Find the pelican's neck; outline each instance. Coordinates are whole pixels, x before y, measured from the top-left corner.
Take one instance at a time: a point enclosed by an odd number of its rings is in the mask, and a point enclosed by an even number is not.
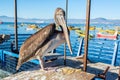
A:
[[[70,35],[70,32],[67,26],[68,35],[69,33]],[[63,29],[61,25],[60,27],[62,32],[63,32]]]

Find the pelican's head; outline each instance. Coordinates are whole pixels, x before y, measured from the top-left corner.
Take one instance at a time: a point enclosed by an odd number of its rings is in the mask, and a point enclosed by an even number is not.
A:
[[[72,50],[69,36],[68,31],[68,30],[65,19],[65,11],[61,8],[57,8],[55,12],[54,18],[55,18],[56,25],[60,26],[62,29],[65,36],[66,41],[68,45],[69,49],[72,55]]]

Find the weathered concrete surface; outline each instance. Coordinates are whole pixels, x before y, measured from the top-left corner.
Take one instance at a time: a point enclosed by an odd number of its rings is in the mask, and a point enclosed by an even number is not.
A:
[[[76,69],[68,67],[64,67],[60,68],[56,67],[56,69],[54,66],[54,70],[52,67],[51,70],[45,71],[40,70],[28,71],[24,71],[11,76],[4,79],[2,80],[91,80],[94,76],[94,74],[86,73],[82,71],[80,70],[82,69]]]
[[[96,74],[101,73],[102,73],[102,71],[106,69],[107,66],[110,66],[109,72],[108,70],[106,77],[106,80],[117,80],[119,67],[115,67],[107,64],[101,63],[89,63],[87,69],[87,71],[88,73],[83,72],[82,70],[83,64],[82,65],[82,60],[77,59],[69,57],[67,57],[67,62],[66,66],[63,65],[64,59],[63,61],[63,57],[61,57],[54,61],[49,61],[45,63],[45,67],[49,70],[48,71],[44,71],[40,70],[39,66],[34,67],[36,68],[31,68],[30,70],[24,71],[18,73],[5,78],[2,80],[91,80]]]

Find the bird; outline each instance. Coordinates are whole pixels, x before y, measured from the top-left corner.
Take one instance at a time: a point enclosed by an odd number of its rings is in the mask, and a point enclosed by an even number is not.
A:
[[[20,66],[24,63],[30,60],[34,59],[38,59],[40,63],[40,66],[42,70],[45,70],[44,65],[43,57],[49,52],[56,48],[60,45],[64,43],[67,43],[69,49],[71,54],[72,54],[72,49],[70,39],[70,33],[66,24],[65,17],[65,12],[62,8],[58,8],[55,10],[54,19],[55,23],[53,23],[49,24],[35,33],[30,36],[30,37],[25,40],[20,48],[19,54],[19,58],[17,64],[16,70],[19,70]],[[59,26],[60,28],[60,30],[57,30],[56,27]]]

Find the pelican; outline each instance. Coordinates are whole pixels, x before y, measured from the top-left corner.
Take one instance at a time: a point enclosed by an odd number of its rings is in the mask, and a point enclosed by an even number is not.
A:
[[[65,11],[61,8],[57,8],[55,12],[54,19],[55,19],[55,23],[50,24],[40,30],[34,34],[29,37],[22,45],[20,49],[19,57],[18,62],[16,69],[18,70],[22,64],[32,59],[38,59],[40,63],[40,66],[42,70],[46,70],[44,68],[44,63],[43,58],[45,54],[46,54],[60,45],[66,42],[67,43],[71,54],[72,54],[72,50],[70,41],[68,28],[67,28],[65,20]],[[57,25],[58,26],[62,29],[60,30],[56,30]]]

